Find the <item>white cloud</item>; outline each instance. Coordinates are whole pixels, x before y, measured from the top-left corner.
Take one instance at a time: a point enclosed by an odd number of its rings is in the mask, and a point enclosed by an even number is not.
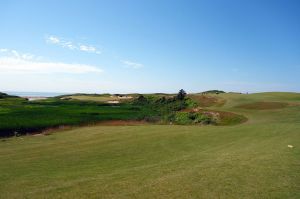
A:
[[[79,50],[88,52],[92,52],[97,54],[101,54],[101,51],[97,50],[98,49],[93,46],[85,45],[80,45],[79,48]]]
[[[0,55],[3,55],[9,57],[14,57],[16,58],[29,60],[34,58],[34,55],[26,53],[27,54],[24,54],[20,53],[15,50],[5,49],[0,49],[0,53],[1,53]]]
[[[77,50],[90,53],[101,54],[101,51],[99,50],[95,47],[91,45],[90,45],[75,43],[72,42],[56,36],[47,36],[46,38],[46,42],[51,44],[58,45],[64,48],[67,48],[71,50]]]
[[[126,60],[122,60],[121,62],[127,66],[127,67],[135,69],[138,69],[143,67],[143,64],[130,61]]]
[[[60,43],[60,39],[58,37],[52,36],[50,36],[46,38],[46,41],[49,43],[57,44]]]
[[[96,50],[95,47],[92,46],[80,45],[80,50],[84,51],[93,52]]]
[[[1,47],[0,52],[7,52],[9,50],[7,49],[2,48]]]
[[[8,53],[5,54],[5,56],[0,57],[0,74],[52,74],[57,73],[72,74],[98,73],[103,71],[97,67],[89,65],[81,64],[73,64],[57,62],[46,62],[42,61],[33,58],[36,56],[29,54],[24,54],[20,53],[15,50],[7,50]]]
[[[22,59],[29,60],[31,60],[35,58],[35,56],[31,54],[26,54],[28,53],[24,54],[21,55]]]
[[[14,56],[19,58],[20,57],[19,53],[15,50],[12,50],[10,51]]]
[[[59,46],[73,50],[77,48],[71,41],[65,41],[64,39],[54,36],[47,36],[46,38],[46,42],[52,44],[59,45]]]
[[[55,62],[41,62],[31,61],[22,59],[7,57],[3,57],[5,58],[0,58],[0,73],[14,73],[18,74],[23,73],[46,74],[60,73],[79,74],[87,73],[102,72],[102,70],[96,67],[88,65],[78,64],[71,64]]]
[[[61,45],[62,47],[67,48],[71,50],[77,49],[77,47],[71,42],[63,42]]]

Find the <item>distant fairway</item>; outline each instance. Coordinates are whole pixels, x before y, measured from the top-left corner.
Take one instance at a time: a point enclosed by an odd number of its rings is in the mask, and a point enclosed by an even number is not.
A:
[[[220,111],[228,111],[246,116],[249,120],[242,124],[231,126],[195,126],[161,125],[117,126],[92,126],[54,132],[48,136],[40,135],[0,139],[0,198],[150,198],[231,198],[300,198],[300,94],[292,93],[261,93],[259,94],[221,94],[215,95],[227,102],[223,106],[210,104],[209,109]],[[287,106],[264,110],[248,109],[239,106],[261,102],[281,102]],[[287,148],[291,144],[294,148]]]

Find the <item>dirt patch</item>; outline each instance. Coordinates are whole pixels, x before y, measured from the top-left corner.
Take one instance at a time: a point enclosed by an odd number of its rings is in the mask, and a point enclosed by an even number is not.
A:
[[[206,95],[191,95],[187,96],[189,97],[197,103],[200,107],[204,107],[217,106],[219,107],[224,105],[226,101],[227,100],[218,97]]]
[[[287,103],[277,102],[256,102],[254,103],[246,104],[238,106],[236,107],[246,109],[260,110],[277,109],[283,108],[289,105]]]

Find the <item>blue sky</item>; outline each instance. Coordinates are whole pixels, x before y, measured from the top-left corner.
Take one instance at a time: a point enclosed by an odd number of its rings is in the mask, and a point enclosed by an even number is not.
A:
[[[100,93],[105,92],[176,92],[182,88],[189,92],[197,92],[212,89],[221,89],[227,91],[250,92],[275,91],[300,91],[300,1],[296,0],[215,0],[199,1],[135,0],[79,1],[46,0],[42,1],[2,0],[0,6],[0,90],[5,91],[92,92]]]

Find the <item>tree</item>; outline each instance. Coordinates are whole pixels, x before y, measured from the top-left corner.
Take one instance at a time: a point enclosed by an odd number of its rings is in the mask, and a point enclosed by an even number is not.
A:
[[[147,97],[146,99],[143,95],[139,95],[139,96],[136,100],[137,103],[140,104],[144,104],[148,102]]]
[[[178,100],[184,100],[185,96],[186,98],[187,93],[182,89],[180,89],[176,97]]]

